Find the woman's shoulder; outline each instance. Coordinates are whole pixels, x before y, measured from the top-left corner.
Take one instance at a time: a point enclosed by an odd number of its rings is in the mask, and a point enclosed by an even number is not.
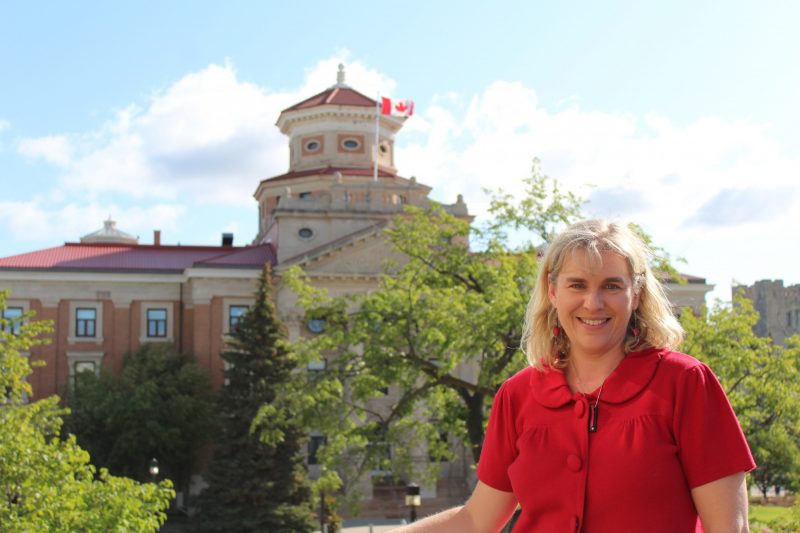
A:
[[[539,371],[530,366],[524,368],[503,382],[499,390],[504,391],[508,394],[513,394],[530,389],[531,382]]]
[[[705,364],[689,354],[670,350],[664,348],[661,352],[661,366],[677,372],[681,372],[695,368],[701,368],[706,366]]]
[[[527,398],[533,389],[547,389],[556,388],[567,383],[560,370],[548,368],[541,370],[528,366],[510,377],[501,386],[500,391],[513,398]]]

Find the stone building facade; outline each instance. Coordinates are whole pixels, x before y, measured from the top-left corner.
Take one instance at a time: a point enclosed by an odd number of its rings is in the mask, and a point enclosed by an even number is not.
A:
[[[783,280],[760,280],[749,286],[733,287],[733,293],[743,289],[745,296],[753,302],[755,308],[760,314],[759,320],[754,327],[755,335],[772,338],[775,343],[783,345],[788,337],[800,334],[800,284],[785,286]]]

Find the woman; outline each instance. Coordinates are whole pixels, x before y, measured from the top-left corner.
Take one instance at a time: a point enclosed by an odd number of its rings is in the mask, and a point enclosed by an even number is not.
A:
[[[467,504],[397,530],[405,532],[499,532],[519,503],[522,510],[514,530],[525,532],[726,532],[748,531],[745,473],[755,467],[744,436],[714,372],[692,357],[672,351],[681,341],[683,334],[660,284],[649,267],[647,247],[627,226],[593,219],[568,227],[547,248],[527,310],[522,345],[531,365],[503,383],[495,398],[477,472],[478,483]]]

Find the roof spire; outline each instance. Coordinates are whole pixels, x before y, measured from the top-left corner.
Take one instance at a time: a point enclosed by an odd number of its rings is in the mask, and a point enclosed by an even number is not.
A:
[[[344,66],[341,62],[338,66],[337,79],[336,77],[337,81],[336,86],[343,87],[341,86],[346,86],[345,81],[345,75]]]

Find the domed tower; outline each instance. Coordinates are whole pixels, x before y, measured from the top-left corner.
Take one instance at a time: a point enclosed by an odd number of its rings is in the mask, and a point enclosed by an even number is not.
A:
[[[324,246],[383,225],[403,208],[403,204],[426,205],[430,187],[398,175],[394,162],[394,138],[407,118],[381,114],[376,101],[349,87],[345,82],[344,68],[340,64],[336,84],[321,92],[282,111],[277,122],[279,129],[289,137],[290,159],[288,173],[262,180],[254,194],[259,206],[259,229],[255,244],[270,242],[276,247],[279,264]],[[454,214],[467,216],[466,206],[460,201],[449,208]]]

